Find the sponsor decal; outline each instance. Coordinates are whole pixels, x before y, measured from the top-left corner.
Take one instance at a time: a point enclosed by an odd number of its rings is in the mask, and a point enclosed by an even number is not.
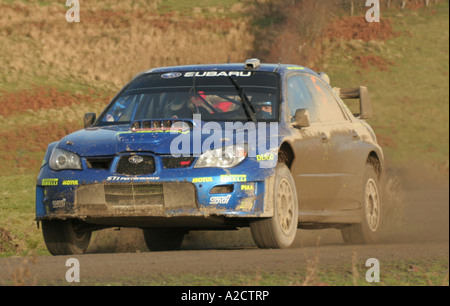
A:
[[[275,155],[270,153],[266,153],[268,154],[261,155],[257,155],[257,161],[273,161],[275,157]]]
[[[134,164],[138,164],[143,162],[144,160],[145,159],[141,156],[133,155],[135,156],[131,156],[128,160],[130,163]]]
[[[62,185],[67,186],[78,186],[79,184],[78,180],[64,180],[62,183]]]
[[[249,77],[253,74],[252,73],[251,71],[204,71],[200,72],[189,72],[185,73],[184,77],[227,77],[231,76],[240,77]]]
[[[221,175],[221,182],[227,183],[230,182],[246,182],[247,180],[247,175]]]
[[[193,178],[192,183],[206,183],[213,182],[213,178],[211,177],[204,177],[202,178]]]
[[[57,208],[65,208],[66,204],[66,199],[61,199],[63,200],[56,200],[52,201],[52,207],[56,209]]]
[[[210,202],[209,204],[213,205],[224,204],[228,204],[229,201],[231,197],[231,195],[226,195],[228,196],[218,196],[212,197],[210,198]]]
[[[42,182],[42,186],[57,186],[58,184],[58,179],[50,178],[52,179],[43,179]]]
[[[153,181],[158,180],[161,178],[159,177],[129,177],[113,176],[109,176],[106,181],[111,182],[119,182],[117,181],[124,182],[129,182],[134,181],[132,182]]]
[[[305,68],[303,67],[290,66],[292,67],[287,67],[287,70],[305,70]]]
[[[241,190],[244,191],[253,191],[254,189],[254,185],[241,185]]]
[[[177,72],[173,72],[171,73],[167,73],[162,75],[161,77],[165,79],[170,79],[177,78],[183,75],[182,74],[182,73]]]

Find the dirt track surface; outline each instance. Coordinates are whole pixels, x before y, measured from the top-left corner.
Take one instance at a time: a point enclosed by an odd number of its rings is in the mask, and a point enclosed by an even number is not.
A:
[[[386,261],[413,259],[448,258],[449,254],[449,194],[448,190],[409,191],[406,195],[405,202],[404,225],[384,239],[380,244],[365,246],[345,246],[337,230],[301,231],[294,248],[286,250],[259,250],[252,245],[248,231],[243,231],[240,235],[245,243],[239,247],[229,247],[210,249],[206,243],[202,249],[187,245],[180,251],[173,252],[102,254],[88,254],[81,256],[71,256],[79,259],[81,270],[81,284],[88,281],[106,283],[121,279],[151,279],[152,275],[178,275],[182,274],[213,275],[224,273],[267,272],[287,272],[307,266],[307,260],[317,256],[321,265],[331,265],[352,264],[356,253],[357,264],[364,264],[368,258],[378,258],[381,264]],[[70,256],[51,257],[45,256],[33,259],[15,258],[0,259],[0,285],[10,283],[14,274],[21,269],[26,271],[27,277],[37,284],[64,284],[67,270],[65,263]]]

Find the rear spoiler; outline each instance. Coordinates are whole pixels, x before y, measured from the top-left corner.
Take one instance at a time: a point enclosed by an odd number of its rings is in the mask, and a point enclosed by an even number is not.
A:
[[[364,86],[361,86],[356,88],[334,88],[334,90],[338,95],[342,99],[359,99],[360,103],[360,113],[354,114],[356,118],[363,119],[368,119],[372,117],[373,111],[369,94],[368,88]]]

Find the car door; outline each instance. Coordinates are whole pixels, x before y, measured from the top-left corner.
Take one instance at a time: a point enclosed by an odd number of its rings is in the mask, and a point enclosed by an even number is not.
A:
[[[326,167],[323,164],[327,162],[328,150],[328,144],[322,141],[323,132],[322,128],[312,94],[305,84],[305,76],[298,74],[292,74],[287,77],[286,83],[287,85],[287,96],[289,111],[292,118],[297,109],[308,109],[310,116],[310,126],[300,129],[292,128],[293,141],[295,156],[291,169],[294,179],[296,185],[299,202],[299,211],[305,211],[314,210],[324,205],[325,199],[320,180],[321,175]]]
[[[323,143],[326,147],[326,156],[321,168],[319,178],[316,182],[323,193],[323,200],[320,204],[321,209],[339,210],[352,209],[357,208],[359,204],[357,196],[359,193],[359,175],[358,171],[361,167],[357,164],[359,151],[357,146],[358,136],[353,128],[353,124],[350,118],[344,110],[329,86],[320,78],[315,76],[309,76],[305,83],[311,92],[320,119],[322,132],[321,137]]]

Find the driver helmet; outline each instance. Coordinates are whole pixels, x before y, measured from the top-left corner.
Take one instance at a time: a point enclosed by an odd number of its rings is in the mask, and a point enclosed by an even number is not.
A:
[[[178,111],[182,109],[185,106],[186,102],[185,100],[181,99],[176,99],[172,101],[171,101],[169,105],[170,112],[171,111]]]

